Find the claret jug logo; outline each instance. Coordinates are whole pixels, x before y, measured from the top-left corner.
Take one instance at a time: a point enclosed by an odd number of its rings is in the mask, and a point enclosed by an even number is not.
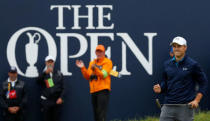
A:
[[[38,72],[37,67],[33,66],[36,64],[38,58],[39,48],[39,42],[45,40],[47,41],[49,55],[52,55],[55,59],[57,55],[57,50],[56,45],[52,36],[46,31],[40,28],[34,27],[29,27],[27,28],[21,29],[16,32],[10,39],[7,48],[7,57],[8,61],[11,66],[15,66],[17,69],[19,74],[26,77],[36,77],[38,76]],[[15,52],[16,52],[16,45],[17,41],[21,41],[21,39],[19,38],[22,34],[26,34],[28,37],[28,42],[25,46],[26,62],[27,60],[28,66],[25,73],[23,73],[20,69],[18,64],[17,64]],[[32,34],[30,31],[36,31],[36,32]],[[41,38],[41,34],[43,37],[45,38]]]

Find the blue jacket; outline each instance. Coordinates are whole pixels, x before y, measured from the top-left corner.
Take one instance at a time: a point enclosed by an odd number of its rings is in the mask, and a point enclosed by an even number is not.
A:
[[[195,98],[197,93],[199,92],[205,95],[207,90],[208,82],[207,78],[205,74],[202,70],[198,63],[189,57],[187,56],[186,55],[183,59],[178,62],[175,61],[175,57],[165,62],[164,65],[163,77],[160,84],[162,92],[163,93],[165,94],[164,104],[185,104],[191,102]],[[199,85],[199,89],[196,90],[196,86],[197,84]]]

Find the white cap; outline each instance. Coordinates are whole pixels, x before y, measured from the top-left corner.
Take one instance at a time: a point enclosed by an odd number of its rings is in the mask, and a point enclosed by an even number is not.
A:
[[[53,57],[50,55],[49,55],[45,58],[45,62],[46,61],[52,60],[55,61],[54,57]]]
[[[183,37],[178,36],[174,38],[173,41],[169,44],[171,45],[175,43],[179,45],[183,45],[187,46],[187,42],[186,41]]]

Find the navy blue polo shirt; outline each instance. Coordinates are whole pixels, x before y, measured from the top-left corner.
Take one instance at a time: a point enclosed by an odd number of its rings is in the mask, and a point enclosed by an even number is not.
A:
[[[206,95],[207,88],[208,84],[208,82],[207,78],[205,74],[202,70],[198,63],[194,60],[187,56],[186,55],[183,59],[178,62],[175,61],[175,57],[169,60],[164,63],[163,77],[160,84],[162,92],[163,93],[165,94],[164,104],[185,104],[190,102],[194,100],[198,92],[203,93],[201,94]],[[200,85],[198,90],[196,90],[196,84]]]

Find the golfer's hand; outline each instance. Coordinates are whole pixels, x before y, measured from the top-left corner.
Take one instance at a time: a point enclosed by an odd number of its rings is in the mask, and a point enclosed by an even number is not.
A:
[[[84,62],[81,60],[76,60],[76,66],[80,68],[84,67]]]
[[[63,102],[62,98],[58,98],[58,101],[57,99],[56,104],[60,105],[60,104],[64,103]]]
[[[153,89],[155,93],[161,93],[161,88],[159,84],[155,84],[157,85],[154,85]]]
[[[198,108],[199,104],[200,103],[196,100],[194,100],[188,104],[189,106],[190,104],[191,108]]]

